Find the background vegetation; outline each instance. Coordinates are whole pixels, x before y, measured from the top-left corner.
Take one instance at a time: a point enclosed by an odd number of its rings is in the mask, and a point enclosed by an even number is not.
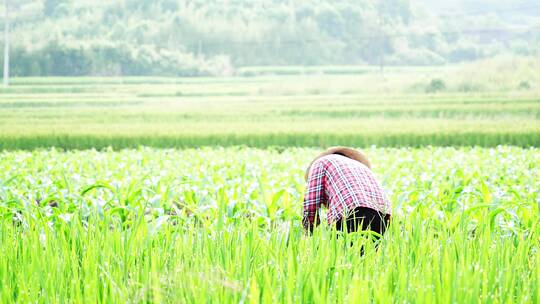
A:
[[[343,0],[330,2],[323,0],[295,1],[265,0],[250,1],[242,0],[202,1],[153,0],[76,1],[71,0],[7,0],[11,3],[12,37],[12,71],[15,76],[80,75],[166,75],[171,76],[232,75],[238,68],[247,66],[288,65],[438,65],[476,60],[502,54],[533,56],[540,53],[540,5],[533,0],[513,1],[445,1],[441,4],[418,0],[364,1]]]
[[[294,75],[264,76],[269,68],[249,70],[251,77],[221,78],[25,78],[15,79],[12,86],[0,92],[0,148],[9,149],[48,147],[76,148],[135,147],[146,145],[161,147],[194,147],[204,145],[246,145],[258,147],[279,146],[324,146],[338,144],[361,146],[377,145],[382,146],[469,145],[494,146],[501,144],[540,146],[540,74],[540,61],[535,58],[499,58],[478,63],[446,68],[390,68],[382,75],[377,69],[351,70],[345,75],[321,74],[314,69],[288,68],[286,72]],[[324,70],[339,70],[339,67],[318,67]]]

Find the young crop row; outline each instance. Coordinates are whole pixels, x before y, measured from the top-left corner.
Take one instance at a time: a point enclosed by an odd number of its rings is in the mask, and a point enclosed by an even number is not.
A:
[[[474,132],[422,133],[413,132],[404,134],[382,134],[378,133],[370,134],[340,134],[316,132],[308,133],[304,132],[248,134],[221,133],[213,134],[173,134],[150,134],[151,130],[142,130],[142,134],[117,134],[105,135],[106,129],[101,127],[93,134],[52,134],[38,135],[16,134],[0,136],[0,149],[13,150],[21,149],[28,150],[39,148],[56,147],[62,149],[105,149],[110,146],[116,149],[127,148],[137,148],[142,145],[160,148],[188,148],[204,146],[245,146],[262,148],[275,147],[296,147],[300,146],[313,147],[322,147],[336,145],[343,142],[362,147],[373,145],[384,147],[412,147],[435,146],[468,146],[495,147],[503,143],[510,145],[525,147],[540,147],[540,133],[528,130],[491,132],[481,131]],[[161,133],[170,128],[165,128]]]
[[[535,303],[540,301],[540,166],[540,151],[535,148],[500,147],[494,148],[427,148],[418,149],[392,149],[370,148],[366,152],[394,205],[393,221],[378,250],[374,251],[369,241],[365,256],[360,256],[359,248],[365,241],[361,234],[337,238],[329,227],[323,226],[312,237],[304,236],[300,223],[304,168],[318,151],[300,148],[263,150],[243,148],[210,148],[185,150],[140,148],[136,150],[76,151],[65,152],[54,150],[0,152],[0,270],[1,302],[58,301],[71,298],[74,302],[260,302],[322,302],[381,303],[404,302],[500,302]]]

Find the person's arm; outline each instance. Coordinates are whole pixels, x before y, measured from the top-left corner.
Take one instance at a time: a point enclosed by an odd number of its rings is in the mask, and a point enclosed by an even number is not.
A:
[[[307,183],[307,188],[305,194],[303,206],[304,211],[303,216],[303,226],[307,231],[312,232],[315,226],[320,225],[320,219],[318,211],[325,198],[324,184],[325,176],[325,170],[323,162],[317,162],[311,167]]]

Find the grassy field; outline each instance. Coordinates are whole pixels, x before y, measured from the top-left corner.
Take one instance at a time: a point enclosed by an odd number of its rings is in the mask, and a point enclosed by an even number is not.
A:
[[[302,193],[304,188],[303,170],[318,150],[299,148],[258,150],[249,148],[161,149],[61,151],[52,149],[29,151],[0,152],[0,296],[2,303],[100,302],[249,303],[311,303],[316,302],[343,303],[538,303],[540,299],[540,170],[540,151],[536,148],[499,147],[495,148],[372,148],[365,150],[394,205],[394,219],[378,250],[374,251],[368,242],[365,256],[359,256],[359,247],[364,241],[360,234],[336,239],[328,227],[323,226],[310,238],[303,234],[300,222]]]
[[[540,303],[540,59],[521,58],[441,68],[388,68],[382,73],[374,67],[257,67],[240,69],[236,78],[20,78],[0,90],[0,303],[143,303]],[[355,233],[336,238],[331,228],[323,224],[311,238],[303,234],[301,223],[305,168],[322,147],[335,144],[362,147],[372,161],[374,170],[393,203],[393,221],[376,252],[365,234]],[[366,246],[366,255],[360,256],[360,246]]]
[[[214,78],[29,78],[14,79],[12,87],[0,89],[0,149],[29,149],[54,146],[64,148],[137,147],[141,145],[160,147],[195,147],[203,145],[246,145],[254,147],[283,146],[325,146],[339,144],[358,146],[415,146],[436,145],[441,146],[464,145],[492,146],[507,144],[527,147],[540,145],[540,60],[531,60],[504,64],[439,68],[389,68],[382,74],[377,70],[369,69],[362,73],[341,75],[323,74],[266,76],[263,69],[251,69],[246,71],[260,71],[253,77]],[[482,66],[482,75],[476,71]]]

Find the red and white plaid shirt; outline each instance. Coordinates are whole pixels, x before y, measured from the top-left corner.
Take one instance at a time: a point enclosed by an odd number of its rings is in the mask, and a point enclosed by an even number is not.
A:
[[[381,213],[391,215],[391,205],[387,196],[371,170],[363,164],[357,161],[341,155],[336,154],[332,154],[317,159],[312,165],[309,172],[306,191],[303,205],[304,209],[303,222],[304,228],[311,230],[314,226],[319,224],[320,220],[318,214],[318,209],[324,204],[328,209],[327,220],[330,225],[338,221],[345,215],[356,207],[364,207],[373,209]]]

